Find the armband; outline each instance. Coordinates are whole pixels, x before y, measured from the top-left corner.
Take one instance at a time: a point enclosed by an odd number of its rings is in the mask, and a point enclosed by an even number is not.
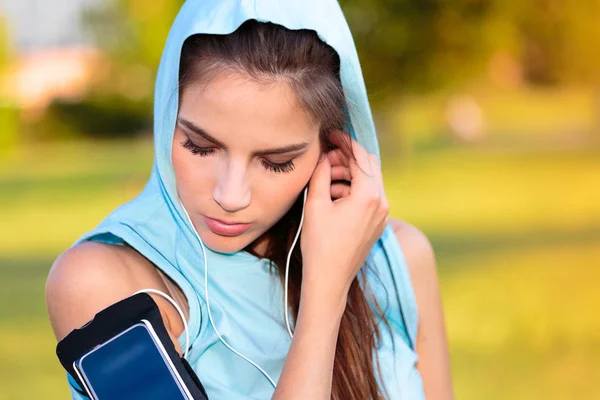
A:
[[[137,293],[110,306],[96,314],[92,320],[82,327],[71,332],[57,344],[56,353],[63,367],[81,388],[85,389],[88,397],[100,400],[105,400],[106,393],[110,393],[110,400],[129,399],[137,398],[134,392],[139,391],[141,397],[148,399],[148,394],[141,395],[145,391],[154,390],[153,398],[160,399],[160,389],[151,376],[140,376],[146,367],[150,369],[153,365],[140,357],[150,357],[158,366],[152,372],[159,370],[171,376],[165,376],[165,382],[172,379],[182,392],[182,399],[199,400],[207,400],[208,396],[197,376],[186,359],[178,354],[164,324],[158,306],[152,297],[146,293]],[[103,383],[94,385],[88,375],[100,376]],[[123,386],[128,378],[132,384],[123,391]],[[116,382],[112,388],[104,382]],[[83,366],[88,367],[86,376]],[[104,398],[99,394],[105,393]]]

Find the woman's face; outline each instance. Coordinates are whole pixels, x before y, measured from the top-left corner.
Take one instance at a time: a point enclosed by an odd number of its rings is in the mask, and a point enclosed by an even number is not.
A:
[[[182,94],[173,144],[172,159],[179,196],[203,242],[214,251],[230,253],[243,249],[272,227],[290,209],[311,177],[320,155],[319,128],[299,106],[289,84],[283,80],[265,84],[255,82],[242,74],[227,73],[219,75],[208,84],[188,86]]]

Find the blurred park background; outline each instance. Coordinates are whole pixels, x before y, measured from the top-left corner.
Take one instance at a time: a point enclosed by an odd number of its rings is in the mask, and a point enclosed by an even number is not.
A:
[[[600,75],[600,0],[345,0],[340,2],[355,36],[381,139],[384,173],[393,216],[414,224],[428,235],[436,252],[448,329],[457,399],[600,399]],[[54,354],[55,341],[46,316],[44,293],[45,278],[53,260],[81,234],[95,226],[108,212],[137,194],[149,176],[152,160],[152,104],[153,82],[164,40],[182,0],[3,0],[0,11],[0,399],[68,399],[64,374]]]

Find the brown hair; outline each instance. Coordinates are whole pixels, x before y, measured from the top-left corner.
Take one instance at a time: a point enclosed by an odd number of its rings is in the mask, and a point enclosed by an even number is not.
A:
[[[189,37],[183,45],[180,68],[180,93],[192,83],[208,82],[218,74],[230,72],[241,72],[257,82],[270,83],[284,80],[290,84],[300,104],[320,127],[321,144],[324,150],[335,148],[329,139],[332,130],[343,130],[347,126],[346,105],[339,73],[340,67],[339,57],[335,50],[320,40],[315,32],[310,30],[289,30],[279,25],[248,20],[230,35],[197,34]],[[374,312],[368,301],[359,279],[365,284],[365,271],[362,267],[359,275],[353,280],[348,294],[347,305],[341,321],[334,362],[332,386],[332,400],[379,400],[384,398],[385,389],[378,386],[373,359],[380,336]],[[278,271],[282,284],[284,280],[287,255],[298,227],[302,208],[302,195],[281,220],[246,250],[256,255],[252,248],[255,243],[266,239],[269,245],[265,256]],[[299,244],[292,253],[289,275],[289,304],[295,321],[299,310],[302,274],[302,257]],[[353,157],[349,135],[342,135],[347,139],[339,147],[347,157]],[[375,299],[371,296],[375,309],[382,314],[383,321],[389,326]],[[377,369],[379,364],[376,356]]]

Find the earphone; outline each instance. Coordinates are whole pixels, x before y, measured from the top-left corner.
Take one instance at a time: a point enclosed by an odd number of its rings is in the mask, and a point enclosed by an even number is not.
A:
[[[293,339],[293,333],[290,326],[288,311],[288,292],[289,270],[289,266],[292,253],[300,234],[303,225],[304,215],[304,209],[306,201],[308,188],[305,188],[304,192],[302,212],[298,230],[295,237],[288,254],[286,263],[285,280],[284,297],[284,301],[285,319],[288,332],[291,339]]]
[[[182,310],[176,302],[169,296],[163,292],[155,289],[150,288],[146,288],[138,291],[133,294],[134,295],[141,293],[153,293],[161,296],[167,300],[175,307],[179,314],[183,322],[186,340],[186,344],[183,357],[187,358],[190,343],[189,332],[186,318]]]
[[[276,383],[263,368],[235,349],[228,343],[222,337],[214,323],[211,312],[208,289],[208,266],[205,246],[197,232],[182,202],[180,201],[181,206],[193,231],[201,246],[204,258],[205,274],[205,294],[207,310],[211,324],[220,341],[233,352],[257,368],[269,381],[275,389]],[[288,311],[288,291],[289,269],[289,264],[291,259],[291,255],[298,239],[302,228],[304,217],[304,209],[306,202],[308,188],[304,188],[302,212],[298,230],[288,254],[286,265],[285,279],[284,298],[284,305],[286,325],[290,338],[293,338],[293,333],[290,325]],[[183,319],[186,332],[186,341],[188,345],[186,348],[186,357],[189,344],[189,334],[187,331],[187,324],[183,315],[179,307],[175,304]]]

